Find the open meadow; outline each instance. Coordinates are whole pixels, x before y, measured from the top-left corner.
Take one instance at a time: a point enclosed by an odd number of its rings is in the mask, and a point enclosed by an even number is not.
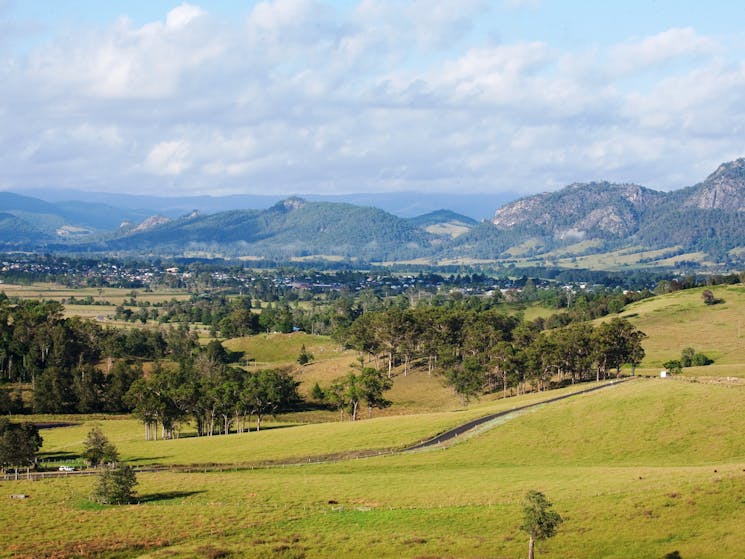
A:
[[[447,448],[327,463],[190,473],[163,472],[139,473],[139,504],[101,507],[87,502],[95,478],[84,476],[2,483],[4,493],[29,493],[28,500],[1,499],[3,557],[431,557],[519,557],[525,554],[526,538],[519,530],[521,498],[528,489],[539,489],[550,497],[565,521],[556,537],[538,545],[540,556],[588,558],[658,558],[677,550],[682,558],[740,558],[745,555],[742,527],[745,521],[745,420],[741,412],[745,387],[706,385],[675,380],[639,380],[539,407],[499,422]],[[126,458],[137,462],[171,462],[174,455],[192,461],[236,463],[345,449],[403,446],[460,420],[445,414],[437,417],[406,416],[358,422],[284,428],[224,437],[145,442],[128,439],[136,425],[112,420],[101,423]],[[86,425],[44,431],[46,450],[79,451]],[[478,415],[492,405],[462,413]]]
[[[186,425],[178,439],[145,441],[143,425],[127,415],[39,416],[34,420],[69,422],[67,426],[43,429],[42,465],[51,470],[62,464],[82,467],[83,442],[91,428],[98,425],[127,462],[139,469],[136,505],[100,506],[88,500],[97,478],[75,473],[40,480],[0,481],[0,558],[305,558],[368,557],[391,558],[517,558],[526,556],[527,536],[520,531],[523,495],[532,488],[545,493],[565,520],[555,537],[537,544],[537,557],[662,559],[675,551],[683,559],[745,558],[745,413],[745,350],[740,323],[745,319],[745,290],[741,285],[711,288],[721,304],[704,306],[700,289],[681,291],[631,304],[622,314],[647,334],[642,372],[655,376],[665,360],[678,358],[683,347],[693,347],[716,360],[710,366],[685,368],[682,376],[665,379],[641,377],[590,393],[512,413],[488,423],[446,445],[415,452],[403,449],[470,420],[586,388],[586,384],[502,399],[495,393],[463,405],[441,379],[420,368],[406,375],[397,368],[392,391],[385,393],[394,405],[358,422],[339,421],[338,411],[316,409],[283,415],[262,424],[262,431],[200,438]],[[281,367],[292,371],[305,398],[316,382],[324,386],[349,371],[358,354],[343,350],[330,338],[299,333],[267,334],[229,340],[224,345],[248,359],[248,368]],[[315,358],[303,367],[295,361],[303,345]],[[7,497],[20,493],[30,496],[22,501]]]
[[[652,373],[658,373],[664,361],[680,358],[681,351],[688,346],[712,358],[715,362],[710,366],[685,368],[685,374],[691,376],[736,377],[745,378],[745,286],[739,284],[728,286],[714,286],[709,288],[720,303],[713,305],[705,305],[702,299],[703,288],[683,290],[633,303],[620,314],[648,335],[643,344],[647,355],[640,366]]]

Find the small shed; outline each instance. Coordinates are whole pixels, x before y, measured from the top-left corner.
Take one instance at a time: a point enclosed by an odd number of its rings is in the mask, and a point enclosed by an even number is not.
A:
[[[660,372],[660,378],[666,378],[668,375],[669,374],[667,370],[663,370],[661,371]]]

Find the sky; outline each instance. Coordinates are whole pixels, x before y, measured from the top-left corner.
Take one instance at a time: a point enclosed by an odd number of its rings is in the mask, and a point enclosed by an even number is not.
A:
[[[0,0],[0,190],[19,192],[48,188],[172,196],[206,194],[330,194],[386,192],[529,194],[557,189],[573,182],[605,180],[671,190],[700,182],[722,162],[745,156],[745,4],[739,1],[639,0],[604,2],[544,0],[220,0],[185,2],[158,0]]]

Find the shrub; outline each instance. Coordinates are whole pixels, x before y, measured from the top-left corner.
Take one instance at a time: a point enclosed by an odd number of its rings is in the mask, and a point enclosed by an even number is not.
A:
[[[117,463],[114,467],[108,468],[104,468],[99,475],[97,484],[91,496],[91,500],[101,504],[126,504],[131,502],[134,496],[133,488],[137,484],[136,475],[132,467],[128,465]]]
[[[710,364],[714,362],[711,358],[702,353],[696,353],[693,357],[691,362],[693,366],[705,366]]]

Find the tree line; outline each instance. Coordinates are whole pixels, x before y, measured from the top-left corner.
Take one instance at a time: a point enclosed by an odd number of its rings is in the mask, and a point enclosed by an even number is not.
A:
[[[0,293],[0,398],[0,413],[18,413],[28,411],[36,413],[67,413],[116,412],[129,411],[123,399],[133,381],[142,377],[142,361],[165,358],[178,359],[193,353],[197,345],[196,335],[185,325],[163,329],[136,328],[128,329],[103,328],[95,322],[74,317],[64,318],[62,304],[52,301],[27,300],[12,302]],[[20,397],[22,385],[32,385],[31,410]]]
[[[220,356],[224,351],[218,341],[214,341],[192,358],[182,360],[176,365],[157,362],[147,378],[140,378],[133,383],[125,398],[134,416],[141,420],[145,428],[146,440],[158,439],[158,430],[162,439],[177,438],[182,425],[193,420],[198,436],[211,436],[217,434],[227,434],[234,429],[239,433],[250,430],[250,420],[254,418],[256,431],[261,429],[262,420],[265,416],[293,410],[301,401],[297,388],[299,384],[288,372],[270,369],[249,373],[229,365]]]
[[[545,320],[523,321],[518,317],[504,314],[495,309],[483,312],[432,307],[410,309],[391,309],[362,314],[341,336],[340,341],[366,355],[377,369],[383,368],[391,378],[394,367],[401,366],[404,376],[414,366],[424,367],[431,374],[440,374],[464,402],[481,394],[501,390],[504,396],[530,388],[541,389],[549,387],[553,378],[561,383],[606,379],[614,369],[617,376],[623,364],[635,366],[644,358],[644,352],[641,343],[645,335],[625,319],[616,317],[595,327],[590,322],[573,322],[561,328],[545,329]]]

